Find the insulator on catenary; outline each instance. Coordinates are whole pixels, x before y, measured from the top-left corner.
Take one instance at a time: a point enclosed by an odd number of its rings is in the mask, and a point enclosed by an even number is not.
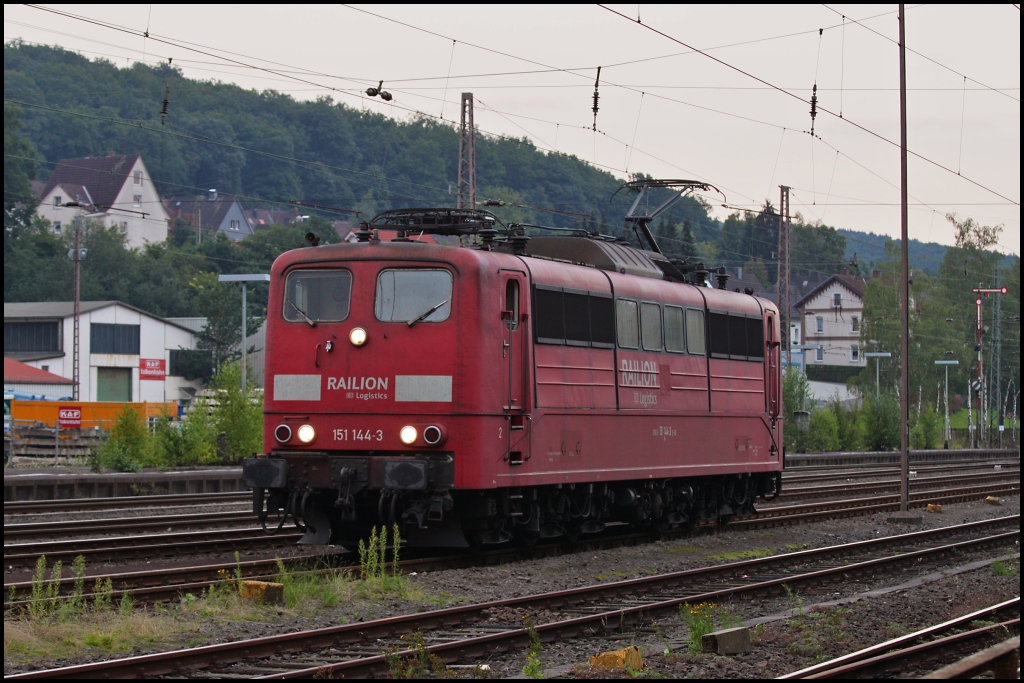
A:
[[[162,105],[161,116],[161,124],[164,125],[168,114],[169,100],[169,86],[165,86],[165,93]]]
[[[595,81],[595,90],[593,96],[593,105],[592,109],[594,117],[593,124],[593,130],[596,130],[596,120],[599,109],[599,90],[598,92],[601,67],[599,66],[597,70],[597,75]]]
[[[817,110],[817,97],[816,93],[817,87],[816,82],[813,86],[812,91],[811,105],[810,114],[812,122],[811,127],[811,135],[814,136],[814,126]]]

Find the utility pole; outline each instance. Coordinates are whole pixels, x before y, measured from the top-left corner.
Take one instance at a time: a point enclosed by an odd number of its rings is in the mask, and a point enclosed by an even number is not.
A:
[[[462,93],[461,100],[461,119],[459,145],[458,185],[457,208],[474,208],[476,204],[475,144],[475,131],[472,93]]]
[[[777,281],[780,327],[784,341],[785,365],[789,367],[791,359],[790,347],[791,343],[789,327],[790,299],[790,207],[789,186],[780,185],[780,205],[778,250],[779,254]]]
[[[83,251],[81,247],[81,217],[80,213],[73,218],[75,237],[73,254],[74,272],[73,349],[73,400],[78,401],[80,397],[80,299],[81,295],[80,280],[81,261],[83,256]]]
[[[991,294],[998,294],[1002,295],[1008,293],[1008,287],[983,287],[973,288],[972,292],[976,295],[976,324],[977,378],[973,387],[977,392],[977,426],[975,430],[974,447],[980,447],[982,436],[981,432],[983,424],[988,422],[987,414],[983,419],[984,412],[983,399],[985,392],[985,387],[983,371],[983,348],[982,343],[983,323],[982,308],[983,300]]]
[[[901,389],[900,393],[901,411],[901,513],[905,516],[909,514],[909,278],[908,251],[908,185],[906,94],[905,25],[905,6],[899,4],[899,47],[901,158],[901,292],[902,296],[901,345]]]

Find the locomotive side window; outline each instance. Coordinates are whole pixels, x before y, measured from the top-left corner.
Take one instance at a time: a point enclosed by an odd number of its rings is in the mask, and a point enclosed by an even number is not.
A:
[[[763,361],[765,347],[763,321],[759,318],[746,318],[747,350],[747,355],[749,360]]]
[[[708,327],[711,356],[717,358],[728,358],[730,352],[728,315],[725,313],[716,313],[712,312],[708,314]]]
[[[686,326],[687,348],[690,354],[702,355],[706,355],[704,312],[700,310],[692,309],[687,309],[686,314]]]
[[[290,322],[336,322],[345,320],[348,316],[350,303],[352,276],[348,270],[295,270],[288,274],[285,285],[285,300],[282,312],[285,319]]]
[[[643,348],[649,351],[662,351],[662,331],[661,308],[657,303],[641,303],[641,324]]]
[[[566,343],[575,346],[589,346],[591,339],[588,297],[586,293],[575,293],[568,291],[563,291],[563,299]]]
[[[665,347],[667,351],[678,353],[686,353],[684,329],[684,312],[682,308],[666,305],[664,309],[664,327]]]
[[[589,297],[591,335],[592,344],[596,347],[611,348],[615,345],[615,331],[614,300],[609,296],[603,296],[592,294]]]
[[[729,339],[729,354],[732,359],[745,359],[747,356],[747,345],[746,318],[741,317],[734,315],[728,315]]]
[[[449,271],[441,269],[385,269],[378,275],[375,299],[375,316],[379,321],[408,323],[423,322],[440,322],[448,319],[451,312],[451,302],[453,287],[453,278]]]
[[[543,343],[564,344],[565,334],[563,292],[559,289],[548,289],[537,286],[534,291],[534,324],[537,341]]]
[[[618,345],[623,348],[637,349],[639,345],[638,309],[636,301],[618,299],[616,306],[616,324]]]

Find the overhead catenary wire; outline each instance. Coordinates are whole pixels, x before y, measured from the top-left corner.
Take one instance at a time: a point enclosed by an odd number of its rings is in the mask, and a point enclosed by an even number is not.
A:
[[[733,70],[766,85],[783,94],[809,104],[808,101],[797,95],[703,51],[694,48],[681,40],[647,24],[639,24],[644,28],[664,37],[667,39],[689,48],[729,69]],[[980,188],[1015,204],[1019,206],[1019,201],[1006,196],[999,192],[969,177],[957,173],[946,166],[908,148],[907,153],[918,159],[952,174]],[[899,147],[899,143],[895,142],[876,132],[848,118],[842,118],[841,120],[874,137],[892,146]],[[604,5],[598,6],[620,17],[627,18],[620,12]],[[838,114],[824,107],[818,106],[818,110],[840,119]]]
[[[613,170],[619,170],[614,168],[603,164],[594,164],[597,166],[601,168],[607,168]],[[568,70],[562,69],[554,69],[551,71],[559,71],[568,72]],[[629,148],[632,146],[630,145],[626,145],[625,143],[621,143],[619,140],[620,144],[624,144],[625,147]],[[727,112],[720,112],[718,113],[723,113],[729,115],[729,113]],[[519,115],[513,114],[509,114],[508,115],[513,116],[517,116]],[[406,111],[411,111],[408,109],[406,109]],[[1017,203],[1012,201],[1011,201],[1011,203]],[[595,155],[596,153],[596,148],[595,150]],[[784,131],[784,127],[779,127],[783,128]],[[374,16],[378,16],[380,15],[376,15]],[[561,124],[557,124],[555,125],[559,125]],[[596,162],[596,158],[595,156],[595,160]],[[501,53],[504,54],[506,53]],[[642,150],[637,150],[640,151]]]

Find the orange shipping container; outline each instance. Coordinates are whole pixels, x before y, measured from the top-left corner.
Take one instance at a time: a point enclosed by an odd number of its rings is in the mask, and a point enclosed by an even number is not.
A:
[[[62,409],[66,412],[61,419],[61,427],[99,428],[109,430],[115,422],[120,411],[129,405],[143,419],[158,417],[165,415],[176,419],[178,412],[178,405],[174,402],[139,402],[133,403],[115,402],[45,401],[11,400],[11,417],[16,423],[37,422],[51,426],[55,425]],[[74,419],[76,409],[78,420]],[[74,424],[77,420],[81,424]]]

